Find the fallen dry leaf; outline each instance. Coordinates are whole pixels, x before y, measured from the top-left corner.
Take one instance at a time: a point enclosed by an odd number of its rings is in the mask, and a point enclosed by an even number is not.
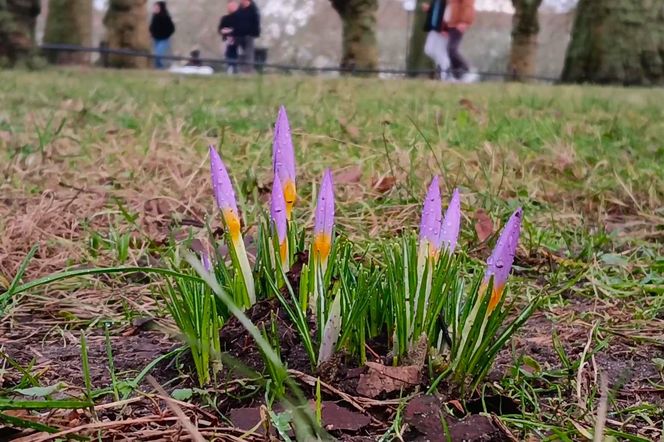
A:
[[[81,112],[84,108],[84,104],[82,100],[68,99],[64,100],[60,103],[60,108],[63,110],[73,111],[77,112]]]
[[[359,138],[360,134],[360,131],[358,127],[350,124],[349,123],[344,117],[340,117],[338,120],[340,126],[344,132],[348,134],[351,138],[355,139]]]
[[[374,179],[372,182],[373,189],[380,193],[386,193],[394,187],[396,183],[396,178],[392,176],[385,176],[378,179]]]
[[[337,184],[352,184],[360,182],[362,175],[362,170],[360,166],[352,166],[334,174],[334,182]]]
[[[479,108],[470,100],[466,98],[461,98],[459,101],[459,105],[474,113],[479,113],[481,112]]]
[[[401,366],[393,367],[371,362],[366,362],[367,373],[361,375],[357,387],[357,392],[361,395],[372,398],[376,397],[383,393],[389,393],[403,389],[411,388],[420,384],[421,374],[421,367],[417,366]]]
[[[349,410],[338,405],[332,401],[323,401],[321,405],[321,413],[322,423],[325,429],[330,430],[357,431],[369,425],[372,419],[369,416],[358,412]],[[265,422],[265,417],[261,412],[261,407],[245,407],[241,408],[232,409],[230,413],[231,420],[234,426],[244,431],[248,431],[255,428],[256,434],[265,435],[265,425],[258,425],[262,422]],[[312,411],[315,411],[315,402],[310,401],[309,405]],[[277,406],[274,411],[280,411],[281,407]],[[274,434],[273,428],[270,428],[271,433]]]
[[[11,132],[7,131],[0,131],[0,141],[2,141],[6,143],[8,143],[11,141],[12,137],[12,136]]]
[[[321,403],[322,409],[321,416],[323,425],[326,430],[337,430],[356,431],[369,425],[371,421],[370,417],[361,413],[344,408],[331,401],[325,401]]]
[[[474,225],[476,233],[480,242],[484,242],[492,235],[494,227],[491,219],[484,210],[480,209],[474,213],[475,224]]]

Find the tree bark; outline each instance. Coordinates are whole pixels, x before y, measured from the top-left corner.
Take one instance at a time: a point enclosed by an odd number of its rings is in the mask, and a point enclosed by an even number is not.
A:
[[[39,0],[0,0],[0,66],[6,65],[11,66],[29,61],[35,55],[34,40],[34,35],[36,22],[36,18],[39,14],[41,9]]]
[[[83,46],[92,46],[92,0],[50,0],[44,35],[44,43],[67,44]],[[48,55],[48,59],[51,63],[64,64],[76,64],[89,63],[89,54],[81,52],[52,51]]]
[[[148,20],[147,5],[147,0],[110,0],[109,5],[104,21],[107,31],[105,44],[110,49],[118,49],[149,53],[151,49]],[[108,64],[113,67],[126,68],[148,68],[150,59],[145,57],[112,54],[108,56]]]
[[[431,60],[424,52],[424,47],[427,36],[427,32],[423,31],[427,13],[422,10],[422,4],[426,3],[430,3],[430,0],[418,0],[414,14],[414,18],[411,31],[409,46],[408,57],[406,61],[407,71],[432,70],[436,67]]]
[[[515,80],[522,81],[535,74],[537,49],[538,44],[537,39],[539,31],[538,10],[543,0],[511,0],[515,10],[512,21],[512,38],[510,55],[508,67],[508,71]]]
[[[568,47],[562,77],[563,82],[590,82],[603,84],[644,85],[664,85],[664,6],[661,0],[579,0],[571,40]]]
[[[331,0],[332,5],[339,15],[342,21],[342,57],[340,65],[342,69],[376,69],[378,65],[378,50],[376,34],[376,14],[378,7],[378,0]]]

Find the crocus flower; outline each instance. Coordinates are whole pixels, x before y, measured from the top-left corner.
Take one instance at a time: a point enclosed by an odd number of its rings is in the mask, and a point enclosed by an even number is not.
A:
[[[218,206],[222,212],[222,216],[234,243],[240,240],[240,222],[235,194],[231,181],[225,166],[213,145],[209,146],[212,183],[215,198]]]
[[[315,215],[313,251],[315,260],[325,268],[332,244],[332,232],[334,224],[334,195],[331,171],[327,169],[324,174],[318,197],[317,205]]]
[[[502,297],[503,291],[513,263],[519,239],[520,233],[522,214],[522,209],[518,208],[512,215],[504,227],[493,251],[487,262],[487,267],[484,278],[483,285],[483,291],[493,276],[493,287],[488,307],[488,313],[493,311]]]
[[[419,237],[420,243],[420,247],[426,247],[429,257],[433,258],[438,256],[440,249],[440,236],[442,212],[442,205],[441,201],[438,176],[434,176],[428,189],[423,206]]]
[[[274,173],[278,176],[281,181],[286,208],[287,219],[291,220],[291,213],[297,197],[296,190],[296,182],[295,159],[288,118],[284,107],[280,105],[277,118],[275,125],[273,143],[273,161]]]
[[[213,189],[216,201],[221,211],[224,222],[229,232],[232,246],[237,257],[237,263],[242,274],[248,300],[249,306],[253,305],[256,301],[253,275],[251,269],[245,247],[241,232],[241,225],[234,190],[229,175],[223,162],[214,147],[210,146],[210,155],[211,173]]]
[[[444,217],[443,220],[440,233],[440,246],[446,249],[450,255],[453,253],[457,243],[460,229],[461,216],[460,197],[458,189],[455,189]]]
[[[284,194],[279,176],[275,174],[272,190],[271,198],[270,213],[272,221],[274,224],[278,239],[279,249],[282,265],[287,264],[287,244],[287,225],[286,204],[284,198]]]

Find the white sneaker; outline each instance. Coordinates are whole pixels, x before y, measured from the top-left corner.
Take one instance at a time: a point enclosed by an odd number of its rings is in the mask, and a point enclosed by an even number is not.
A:
[[[459,81],[463,83],[474,83],[479,81],[480,79],[479,75],[475,72],[470,71],[463,74]]]

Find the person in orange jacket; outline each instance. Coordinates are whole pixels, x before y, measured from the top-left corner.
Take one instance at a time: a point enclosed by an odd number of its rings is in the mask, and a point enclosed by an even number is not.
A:
[[[447,48],[453,76],[457,79],[470,82],[475,80],[476,74],[471,73],[468,63],[459,51],[459,47],[465,32],[473,23],[475,16],[475,11],[474,0],[448,0],[444,20],[446,25],[445,27],[448,34],[448,43]]]

